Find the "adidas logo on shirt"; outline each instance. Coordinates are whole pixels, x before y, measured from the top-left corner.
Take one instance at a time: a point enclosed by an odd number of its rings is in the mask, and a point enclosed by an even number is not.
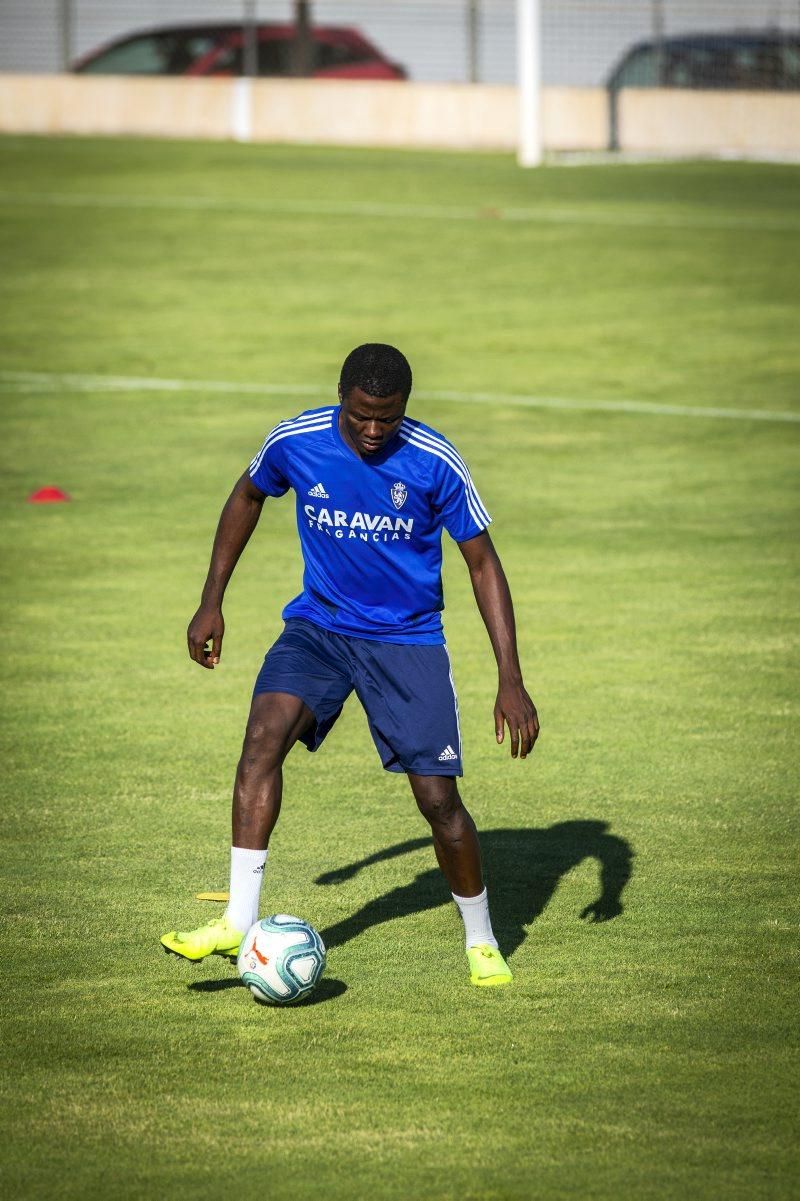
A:
[[[448,744],[441,754],[437,757],[439,761],[447,761],[456,760],[458,757],[451,745]]]
[[[308,495],[311,496],[321,498],[330,498],[322,483],[315,484],[315,486],[308,490]]]

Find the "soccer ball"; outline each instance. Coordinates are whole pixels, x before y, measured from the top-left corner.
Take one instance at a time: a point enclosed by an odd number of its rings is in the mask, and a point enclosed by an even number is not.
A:
[[[237,959],[237,968],[242,979],[259,1003],[290,1004],[305,998],[312,992],[322,975],[326,964],[325,946],[318,932],[307,921],[285,914],[276,914],[256,922],[245,935]]]

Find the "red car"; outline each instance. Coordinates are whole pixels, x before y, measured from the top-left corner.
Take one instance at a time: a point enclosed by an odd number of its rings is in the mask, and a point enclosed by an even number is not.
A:
[[[226,24],[160,27],[127,35],[90,52],[73,65],[72,71],[85,74],[236,76],[245,74],[245,34],[241,24]],[[299,47],[295,26],[291,24],[260,24],[255,27],[255,74],[262,77],[274,77],[304,75],[316,78],[346,79],[403,80],[408,76],[402,66],[390,61],[355,29],[344,27],[311,27],[307,46]]]

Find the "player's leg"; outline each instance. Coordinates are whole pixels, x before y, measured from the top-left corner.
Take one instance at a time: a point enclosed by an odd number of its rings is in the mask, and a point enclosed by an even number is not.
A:
[[[300,737],[312,728],[316,720],[314,714],[300,697],[278,692],[264,692],[254,696],[252,703],[235,779],[232,808],[232,833],[234,846],[259,851],[267,849],[270,836],[280,813],[283,780],[282,769],[286,756]]]
[[[298,739],[314,727],[316,720],[313,711],[297,696],[276,692],[265,692],[254,695],[235,778],[232,806],[232,833],[230,890],[226,918],[233,930],[244,932],[257,920],[260,896],[270,837],[280,813],[283,787],[283,762]]]
[[[418,806],[430,824],[437,858],[464,921],[472,983],[487,985],[509,983],[512,975],[499,953],[490,922],[487,894],[482,879],[480,851],[475,825],[460,798],[455,778],[462,774],[460,725],[457,700],[448,653],[444,645],[414,644],[410,646],[353,640],[353,653],[359,663],[355,689],[369,717],[371,733],[386,770],[407,772]]]
[[[487,891],[483,882],[479,841],[474,821],[461,800],[455,778],[436,775],[428,776],[409,772],[408,777],[419,809],[430,825],[437,859],[464,922],[466,948],[472,983],[481,986],[500,986],[511,982],[512,975],[500,952],[491,925]]]
[[[456,779],[449,776],[427,776],[409,772],[408,777],[418,807],[430,825],[437,860],[452,892],[457,895],[470,898],[479,895],[484,889],[479,841],[474,821],[461,800]]]
[[[243,934],[256,920],[269,838],[280,811],[282,795],[282,764],[292,746],[301,739],[310,751],[316,751],[335,722],[352,687],[348,667],[333,636],[303,620],[292,618],[267,654],[256,681],[241,757],[237,769],[233,797],[230,900],[225,916],[189,933],[171,932],[160,939],[166,949],[195,961],[210,953],[236,954]]]
[[[244,933],[256,921],[269,839],[280,812],[282,796],[282,768],[284,760],[297,740],[315,725],[315,716],[301,698],[289,694],[267,692],[254,695],[235,779],[232,810],[232,840],[229,902],[224,916],[189,932],[170,932],[160,939],[166,950],[192,960],[198,960],[213,953],[233,956],[237,953]]]

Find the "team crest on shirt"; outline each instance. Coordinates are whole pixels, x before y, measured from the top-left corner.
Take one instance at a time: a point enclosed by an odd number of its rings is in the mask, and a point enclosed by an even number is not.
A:
[[[406,501],[408,494],[408,490],[402,482],[398,481],[391,486],[391,498],[396,509],[400,509]]]

